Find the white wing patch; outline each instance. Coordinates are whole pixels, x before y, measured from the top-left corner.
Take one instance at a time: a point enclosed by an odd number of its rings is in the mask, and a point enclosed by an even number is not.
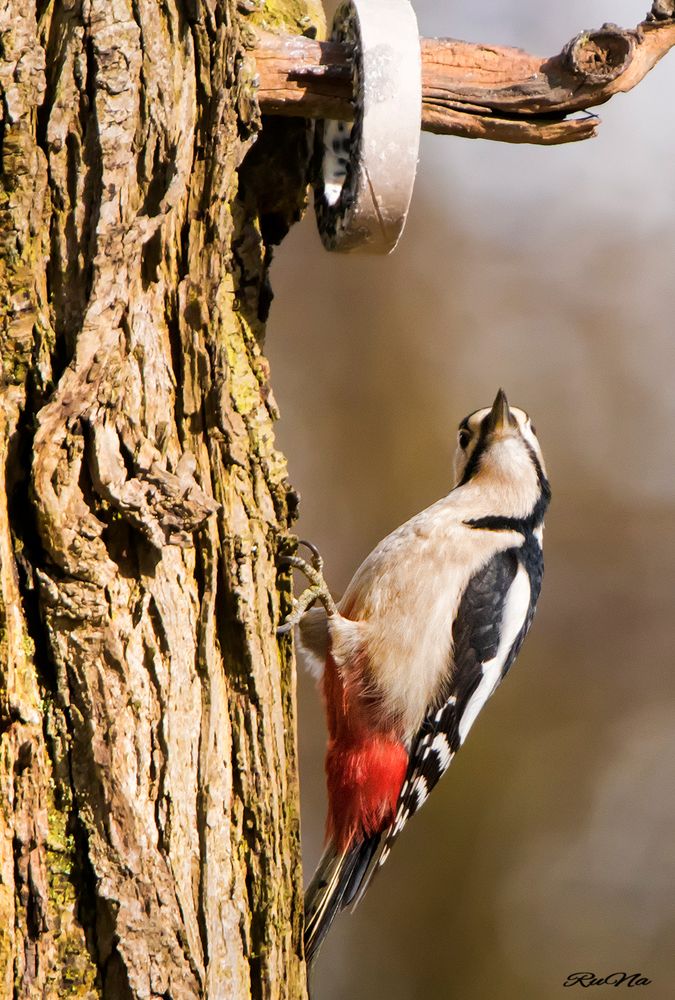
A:
[[[417,751],[417,763],[415,773],[407,777],[401,789],[396,816],[387,836],[384,848],[380,855],[378,863],[381,867],[388,856],[391,842],[396,838],[410,818],[428,798],[430,791],[447,769],[454,756],[446,732],[433,730],[424,736]],[[456,705],[456,698],[453,694],[437,712],[433,720],[436,725],[440,723],[443,716]]]
[[[501,633],[497,653],[494,658],[482,664],[482,677],[468,702],[459,722],[458,729],[461,745],[481,710],[497,686],[501,678],[503,669],[509,653],[526,620],[529,609],[531,591],[528,573],[524,566],[520,565],[509,589],[504,605],[501,623]]]
[[[444,733],[437,733],[434,738],[429,749],[437,754],[440,771],[445,773],[452,759],[452,755],[447,737]]]

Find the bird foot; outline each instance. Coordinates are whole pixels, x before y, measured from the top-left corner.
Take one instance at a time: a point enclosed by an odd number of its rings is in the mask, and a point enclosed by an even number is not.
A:
[[[319,600],[323,605],[328,616],[337,614],[337,607],[323,576],[323,560],[316,546],[307,541],[300,540],[297,546],[304,546],[311,551],[311,562],[296,555],[283,556],[279,561],[281,566],[290,566],[301,571],[309,581],[310,586],[300,594],[298,598],[293,597],[293,609],[283,623],[276,630],[279,636],[286,634],[297,624],[315,601]]]

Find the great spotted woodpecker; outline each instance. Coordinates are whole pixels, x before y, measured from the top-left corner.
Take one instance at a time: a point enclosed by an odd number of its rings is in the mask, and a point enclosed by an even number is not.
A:
[[[295,555],[286,561],[303,570],[312,585],[295,603],[294,612],[279,631],[285,632],[298,622],[301,646],[321,671],[329,735],[326,765],[328,798],[327,847],[305,897],[305,953],[311,963],[339,910],[360,900],[410,816],[420,808],[464,741],[477,716],[511,666],[530,627],[541,587],[543,518],[551,496],[543,459],[532,422],[524,411],[510,407],[502,389],[491,407],[474,412],[459,424],[454,487],[448,495],[401,526],[381,541],[357,570],[337,607],[324,583],[317,551],[311,565]],[[324,607],[307,610],[318,597]]]

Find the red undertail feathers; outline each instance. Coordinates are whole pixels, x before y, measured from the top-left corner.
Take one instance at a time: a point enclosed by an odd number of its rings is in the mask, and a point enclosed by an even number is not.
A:
[[[328,800],[327,838],[341,851],[385,829],[393,819],[408,763],[408,752],[391,725],[384,724],[378,713],[378,706],[371,696],[364,695],[364,664],[351,665],[348,673],[338,669],[329,654],[324,675],[324,684],[330,737],[326,759]]]
[[[386,828],[393,819],[399,795],[407,771],[408,755],[404,746],[392,736],[374,734],[353,745],[331,741],[326,760],[327,783],[329,803],[326,836],[341,850]]]

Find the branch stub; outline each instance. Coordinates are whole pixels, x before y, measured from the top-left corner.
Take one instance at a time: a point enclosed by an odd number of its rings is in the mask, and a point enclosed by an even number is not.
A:
[[[635,37],[633,32],[622,29],[615,25],[606,24],[598,30],[582,32],[571,40],[565,51],[565,58],[571,70],[582,77],[588,84],[598,84],[610,82],[624,72],[632,58],[635,45]]]

